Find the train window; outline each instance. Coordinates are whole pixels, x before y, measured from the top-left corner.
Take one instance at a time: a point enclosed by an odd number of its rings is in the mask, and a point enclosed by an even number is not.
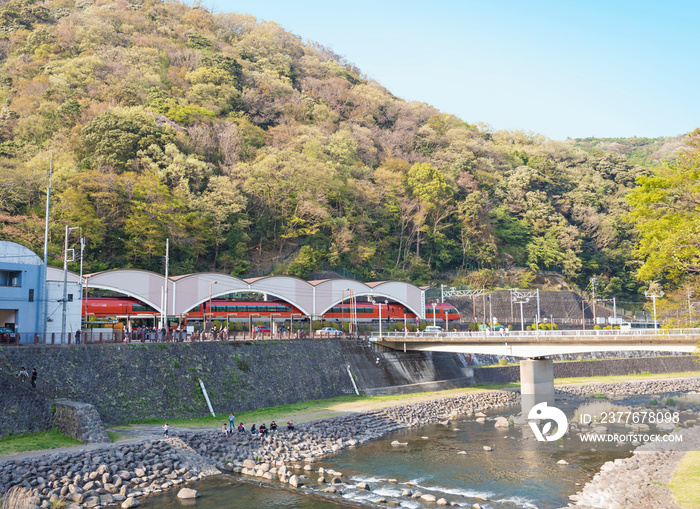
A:
[[[152,311],[154,310],[150,306],[138,304],[133,304],[131,309],[135,312],[142,311]]]

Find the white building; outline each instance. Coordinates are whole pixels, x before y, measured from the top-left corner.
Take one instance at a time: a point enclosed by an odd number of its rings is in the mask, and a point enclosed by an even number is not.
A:
[[[46,284],[48,301],[47,316],[47,343],[51,343],[52,333],[55,343],[68,343],[68,333],[73,338],[75,331],[81,328],[82,297],[80,279],[78,275],[69,271],[67,275],[66,294],[66,309],[65,334],[60,341],[63,322],[64,271],[58,268],[49,267]],[[70,343],[75,343],[72,338]]]

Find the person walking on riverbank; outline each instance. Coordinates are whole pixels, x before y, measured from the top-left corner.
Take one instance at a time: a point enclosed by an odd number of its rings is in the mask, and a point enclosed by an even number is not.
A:
[[[163,438],[169,438],[169,427],[168,423],[165,423],[163,426],[164,433],[163,434]]]
[[[37,386],[37,372],[36,368],[34,368],[32,369],[31,378],[31,385],[35,390]]]
[[[229,416],[229,431],[232,433],[234,431],[235,421],[235,417],[233,412],[231,412]]]

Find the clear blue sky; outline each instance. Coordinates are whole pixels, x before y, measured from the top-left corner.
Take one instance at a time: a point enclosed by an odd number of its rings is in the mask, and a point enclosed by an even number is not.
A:
[[[676,136],[700,126],[700,2],[672,0],[603,1],[441,0],[415,2],[391,0],[357,0],[345,2],[310,0],[205,0],[205,5],[215,11],[249,13],[261,20],[273,21],[306,40],[315,41],[334,50],[400,98],[428,103],[471,123],[484,122],[496,129],[520,129],[540,133],[553,139],[587,137]]]

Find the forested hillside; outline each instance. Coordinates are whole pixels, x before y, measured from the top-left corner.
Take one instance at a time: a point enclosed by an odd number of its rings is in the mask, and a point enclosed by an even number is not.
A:
[[[572,140],[576,146],[580,147],[589,152],[597,151],[615,153],[625,156],[630,163],[648,167],[655,167],[666,161],[675,161],[688,140],[688,136],[686,134],[672,137],[652,138],[642,138],[638,137],[628,138],[583,138]]]
[[[44,210],[51,147],[53,156],[50,263],[61,265],[64,225],[80,226],[87,241],[85,272],[121,267],[161,270],[167,237],[171,243],[171,274],[208,270],[243,275],[255,268],[254,261],[295,251],[276,271],[305,276],[323,266],[344,267],[367,279],[407,279],[423,284],[442,274],[464,282],[468,270],[504,267],[555,268],[584,288],[592,275],[599,277],[599,294],[638,295],[633,225],[622,218],[630,209],[624,197],[646,169],[628,162],[625,154],[584,149],[571,143],[550,141],[534,133],[494,131],[420,103],[401,100],[340,57],[277,26],[242,14],[218,13],[169,1],[58,0],[41,3],[11,0],[0,8],[0,237],[43,251]]]

